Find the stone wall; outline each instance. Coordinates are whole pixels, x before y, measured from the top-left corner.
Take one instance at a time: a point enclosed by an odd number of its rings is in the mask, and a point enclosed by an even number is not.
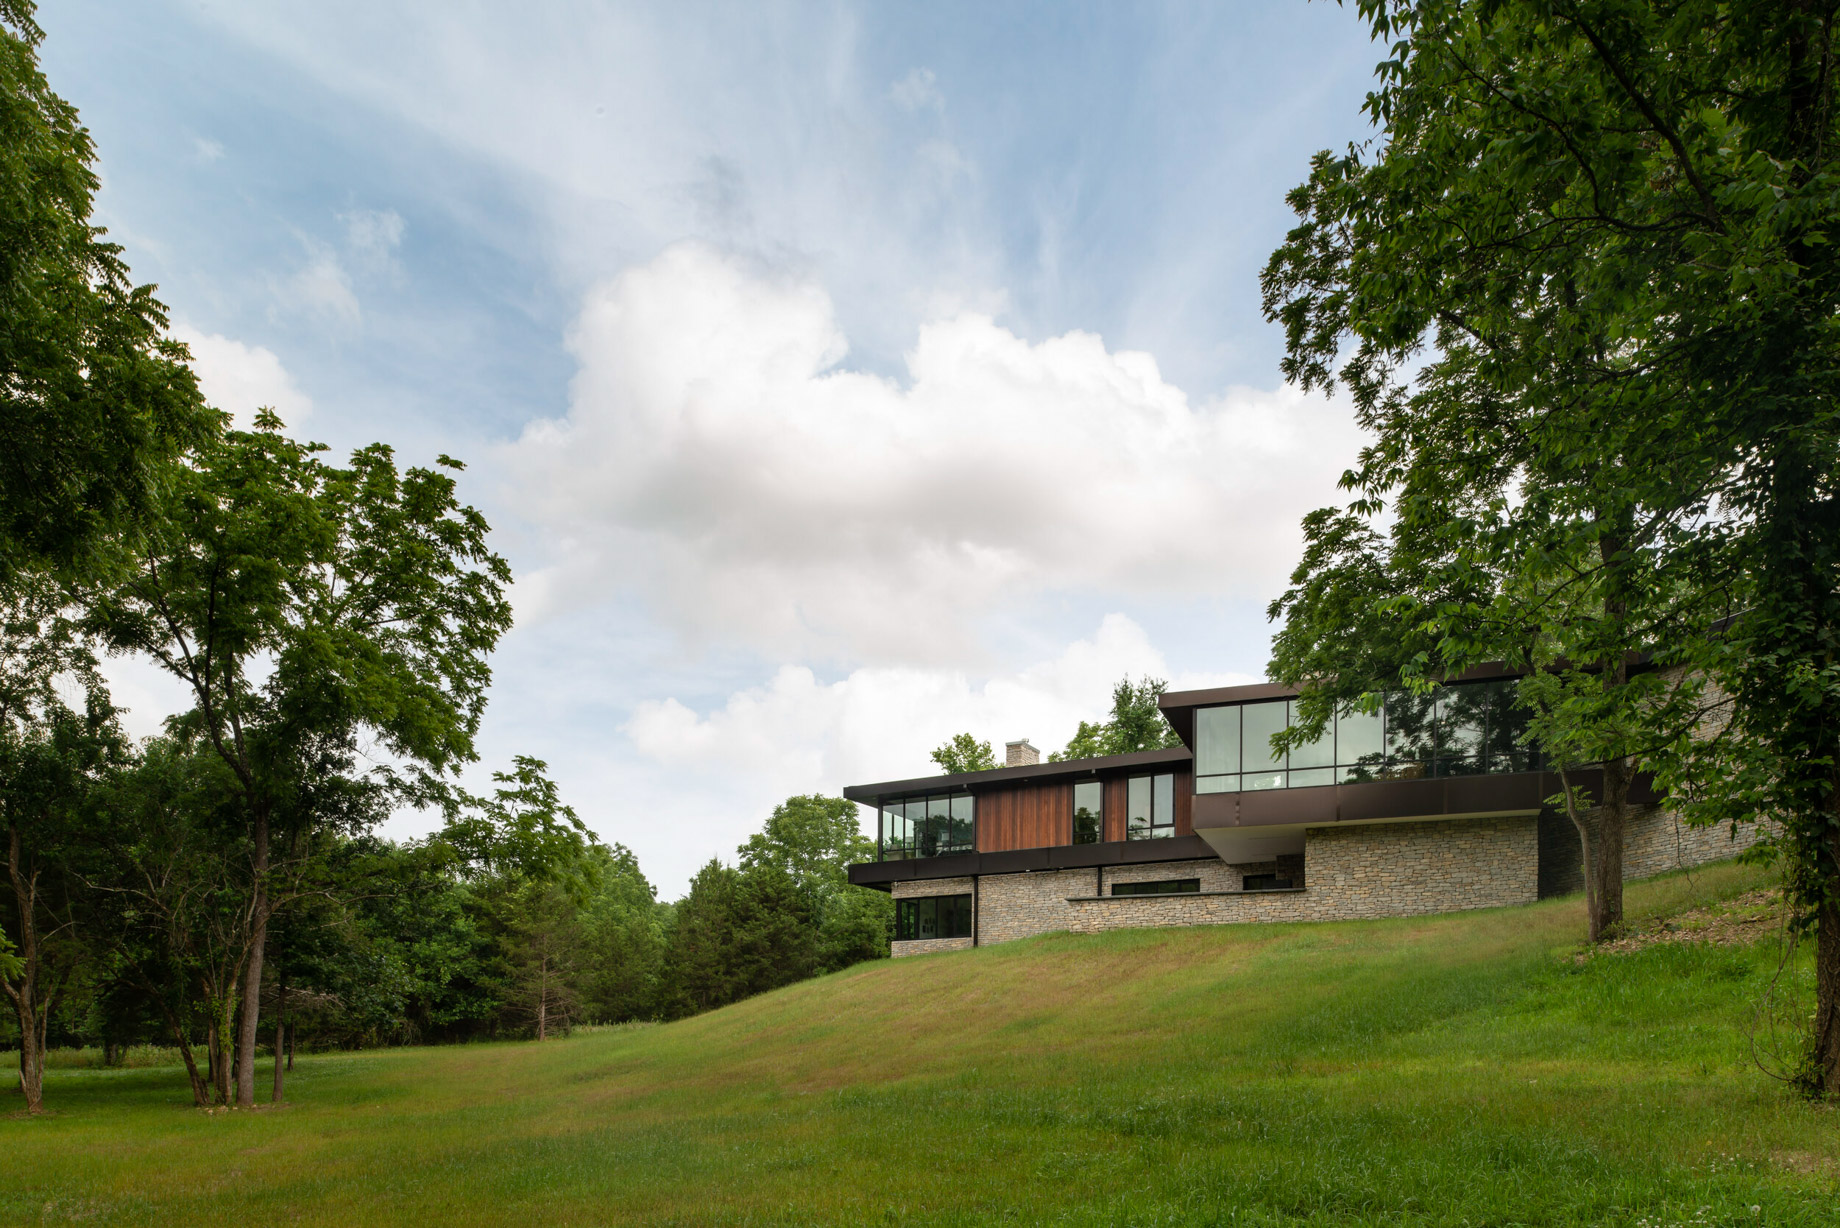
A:
[[[950,939],[939,939],[895,941],[891,943],[891,957],[899,957],[969,949],[975,944],[971,938],[952,938]]]
[[[1537,821],[1527,817],[1308,828],[1306,835],[1307,888],[1266,892],[1231,891],[1176,896],[1075,898],[1069,901],[1075,932],[1154,926],[1345,919],[1424,914],[1532,902],[1539,887]],[[991,878],[980,885],[987,893]]]
[[[1537,898],[1538,872],[1537,822],[1533,816],[1361,825],[1307,829],[1305,855],[1315,912],[1324,919],[1425,914],[1532,902]]]
[[[1766,834],[1757,824],[1742,824],[1734,835],[1730,827],[1696,827],[1681,823],[1674,811],[1653,806],[1631,815],[1625,833],[1624,880],[1639,879],[1734,857]],[[1584,887],[1580,843],[1576,829],[1564,812],[1549,811],[1540,816],[1540,898],[1583,892]]]
[[[1730,826],[1690,826],[1680,821],[1674,811],[1654,807],[1631,819],[1625,832],[1624,879],[1636,879],[1734,857],[1766,834],[1757,823],[1741,824],[1734,833]],[[1575,851],[1578,843],[1574,828],[1573,844]],[[1581,874],[1577,890],[1583,890]]]
[[[1074,913],[1069,897],[1093,895],[1097,879],[1093,868],[983,876],[979,881],[977,931],[979,943],[995,943],[1073,928]]]
[[[1154,882],[1191,878],[1198,878],[1201,892],[1240,891],[1244,868],[1226,863],[1215,857],[1203,859],[1150,864],[1107,867],[1103,872],[1103,889],[1097,894],[1109,894],[1113,885],[1120,883]],[[1090,880],[1087,890],[1077,894],[1093,894]]]

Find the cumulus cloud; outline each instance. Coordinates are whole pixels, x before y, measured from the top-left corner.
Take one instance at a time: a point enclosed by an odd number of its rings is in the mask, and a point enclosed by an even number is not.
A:
[[[754,809],[799,791],[835,791],[847,784],[934,774],[929,751],[961,730],[992,741],[1000,755],[1003,741],[1027,737],[1045,753],[1062,747],[1081,720],[1102,718],[1113,684],[1123,675],[1167,677],[1165,661],[1136,622],[1115,613],[1106,617],[1092,637],[1073,642],[1053,658],[976,684],[961,670],[904,666],[859,668],[836,682],[822,682],[805,666],[783,665],[765,685],[735,693],[720,707],[702,714],[673,699],[642,703],[622,729],[643,756],[668,767],[720,763],[727,776],[747,781],[759,798]],[[1224,674],[1176,679],[1178,687],[1224,685],[1249,679]]]
[[[903,382],[840,367],[849,347],[821,286],[747,265],[704,245],[678,244],[592,293],[569,339],[579,365],[566,418],[534,422],[506,455],[516,501],[553,536],[556,554],[520,597],[529,616],[546,604],[593,601],[629,584],[663,602],[674,625],[789,653],[821,651],[858,660],[962,661],[980,616],[1011,601],[1047,593],[1268,595],[1295,561],[1300,514],[1323,500],[1359,444],[1346,413],[1290,391],[1239,390],[1200,406],[1162,378],[1150,354],[1109,350],[1098,336],[1077,331],[1032,344],[975,312],[935,320],[920,329]]]
[[[263,346],[253,346],[219,334],[207,333],[183,323],[176,323],[172,332],[191,349],[193,368],[207,403],[232,415],[239,426],[248,427],[257,408],[270,407],[291,427],[309,417],[313,405],[274,352]]]

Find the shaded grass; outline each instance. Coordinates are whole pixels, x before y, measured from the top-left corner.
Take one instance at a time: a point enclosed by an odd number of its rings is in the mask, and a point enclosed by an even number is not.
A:
[[[1583,909],[1570,901],[1418,920],[1069,935],[861,967],[670,1026],[597,1032],[559,1043],[384,1051],[299,1061],[286,1108],[239,1115],[191,1111],[183,1074],[170,1070],[55,1070],[47,1079],[54,1117],[0,1120],[0,1222],[744,1224],[813,1222],[1153,1224],[1833,1224],[1840,1221],[1840,1117],[1797,1100],[1753,1065],[1747,1035],[1754,1003],[1777,968],[1781,947],[1671,944],[1573,962]],[[1757,871],[1724,866],[1633,887],[1632,914],[1663,915],[1755,886]],[[1804,959],[1788,970],[1789,993],[1809,994]]]

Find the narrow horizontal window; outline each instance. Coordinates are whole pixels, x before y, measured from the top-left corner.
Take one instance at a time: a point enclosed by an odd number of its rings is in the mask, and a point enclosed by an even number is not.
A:
[[[1248,892],[1292,889],[1293,879],[1270,873],[1245,875],[1243,879],[1243,890]]]
[[[1115,896],[1156,895],[1195,893],[1200,892],[1199,878],[1184,879],[1112,884],[1111,894]]]

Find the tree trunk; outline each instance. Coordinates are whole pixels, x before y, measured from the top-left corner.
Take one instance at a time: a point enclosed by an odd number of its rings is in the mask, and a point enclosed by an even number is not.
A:
[[[1604,765],[1604,797],[1599,805],[1586,809],[1580,806],[1567,769],[1559,769],[1568,813],[1580,837],[1590,942],[1616,937],[1622,927],[1624,855],[1630,774],[1627,760],[1611,760]]]
[[[21,865],[21,842],[17,826],[9,828],[8,869],[17,907],[19,930],[19,958],[23,966],[18,985],[6,984],[6,991],[14,1004],[21,1035],[19,1079],[27,1113],[36,1114],[43,1111],[43,1031],[40,1025],[41,1006],[37,999],[40,958],[36,925],[36,879],[25,874]]]
[[[283,1103],[284,1061],[283,1053],[285,1034],[285,998],[286,988],[284,971],[278,968],[278,987],[274,1047],[274,1066],[271,1104]]]
[[[157,998],[185,1065],[192,1090],[196,1107],[209,1107],[209,1089],[205,1078],[199,1072],[187,1035],[177,1016],[163,999],[158,999],[158,991],[148,984],[149,992]]]
[[[1830,893],[1816,912],[1816,1013],[1811,1053],[1821,1094],[1828,1098],[1840,1098],[1840,905]],[[1829,851],[1834,865],[1840,866],[1840,833],[1829,837]]]
[[[253,889],[250,946],[245,972],[236,1054],[236,1105],[240,1108],[254,1107],[255,1099],[255,1051],[258,1039],[260,995],[268,920],[267,872],[269,867],[269,825],[266,810],[258,808],[255,816],[252,870]]]

